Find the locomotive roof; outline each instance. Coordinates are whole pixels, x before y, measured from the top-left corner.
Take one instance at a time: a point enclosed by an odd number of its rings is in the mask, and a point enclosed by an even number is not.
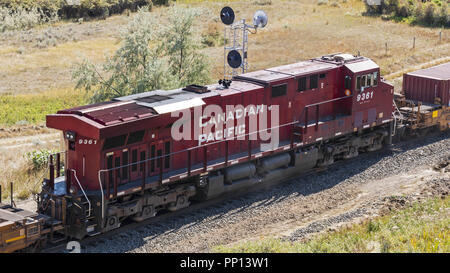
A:
[[[449,80],[450,78],[450,62],[420,70],[408,73],[406,74],[408,75],[421,77],[438,79],[441,80]]]
[[[292,64],[280,66],[262,70],[247,73],[234,77],[237,79],[252,81],[264,84],[268,84],[289,78],[296,77],[313,73],[318,73],[327,71],[337,67],[336,64],[323,62],[316,60],[310,60]]]
[[[261,86],[253,83],[238,81],[233,81],[229,88],[224,88],[222,85],[216,84],[206,86],[208,91],[203,93],[199,93],[188,91],[183,88],[172,90],[157,90],[126,96],[115,98],[110,101],[87,105],[58,111],[57,114],[76,115],[87,119],[97,124],[101,127],[115,125],[126,122],[152,117],[159,115],[203,105],[205,104],[203,99],[215,96],[226,96],[232,94],[254,90],[261,89]]]

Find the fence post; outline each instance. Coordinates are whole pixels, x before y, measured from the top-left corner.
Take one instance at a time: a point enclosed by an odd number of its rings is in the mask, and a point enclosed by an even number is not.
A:
[[[2,187],[0,183],[0,204],[2,200]]]
[[[386,41],[385,46],[385,54],[387,57],[388,51],[388,44]]]
[[[442,30],[440,30],[439,37],[439,43],[443,42],[442,41]]]
[[[416,37],[414,37],[413,40],[413,49],[415,49]]]

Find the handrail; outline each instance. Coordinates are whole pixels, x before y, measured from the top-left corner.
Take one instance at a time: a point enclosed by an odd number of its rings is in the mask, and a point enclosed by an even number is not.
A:
[[[91,204],[85,192],[78,179],[76,174],[76,170],[72,169],[67,169],[74,172],[74,176],[79,186],[89,205],[88,216],[89,217],[90,217],[91,211]]]
[[[216,141],[202,145],[197,145],[197,146],[178,151],[163,155],[150,158],[125,165],[120,166],[107,169],[103,169],[100,171],[111,171],[138,164],[144,163],[152,160],[156,160],[162,158],[163,158],[192,150],[203,148],[207,146],[213,145],[243,137],[248,136],[262,132],[287,126],[295,124],[299,122],[299,120],[295,120],[295,121],[276,126],[246,134],[235,136],[232,138],[227,138],[222,140]]]
[[[403,116],[403,115],[399,110],[397,104],[396,105],[395,100],[393,100],[393,104],[395,108],[395,110],[392,114],[392,115],[394,119],[394,128],[392,133],[391,136],[395,136],[396,132],[397,122],[397,118],[396,113],[398,113],[400,120],[400,124],[402,124]]]

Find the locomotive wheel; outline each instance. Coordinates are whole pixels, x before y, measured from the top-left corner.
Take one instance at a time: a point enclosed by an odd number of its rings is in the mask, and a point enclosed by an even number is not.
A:
[[[175,204],[171,204],[168,208],[169,211],[175,211],[189,206],[190,204],[187,197],[185,195],[181,195],[177,197],[177,200]]]
[[[105,231],[109,231],[120,227],[120,222],[117,216],[111,216],[107,218],[106,222]]]
[[[156,212],[153,206],[150,205],[148,206],[143,207],[141,212],[140,212],[135,216],[132,219],[137,222],[140,222],[144,220],[155,216],[156,214]]]

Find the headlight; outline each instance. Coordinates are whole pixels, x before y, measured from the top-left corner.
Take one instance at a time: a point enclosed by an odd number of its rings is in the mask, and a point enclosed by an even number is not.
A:
[[[74,141],[76,136],[76,133],[72,131],[67,131],[65,134],[65,138],[71,141]]]

